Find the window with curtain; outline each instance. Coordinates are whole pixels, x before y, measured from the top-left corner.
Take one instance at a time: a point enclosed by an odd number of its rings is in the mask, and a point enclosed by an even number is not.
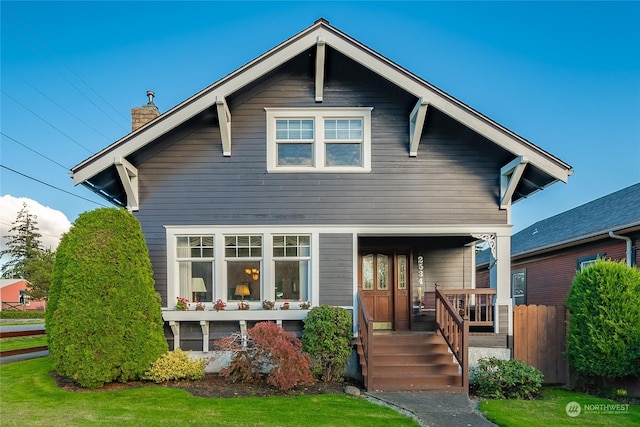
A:
[[[214,300],[214,235],[200,235],[196,236],[176,236],[176,260],[178,265],[179,287],[178,296],[185,298],[191,301],[200,301],[205,302]]]
[[[273,257],[275,276],[275,294],[276,300],[306,301],[309,300],[309,277],[310,273],[309,266],[311,254],[311,240],[309,235],[273,235]]]

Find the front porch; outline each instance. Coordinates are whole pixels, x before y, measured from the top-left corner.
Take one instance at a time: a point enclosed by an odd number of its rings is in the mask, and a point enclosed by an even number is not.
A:
[[[443,290],[436,284],[435,291],[419,298],[417,314],[419,320],[414,320],[412,331],[393,331],[376,329],[374,319],[359,293],[357,306],[358,324],[357,350],[365,388],[371,391],[443,391],[468,392],[469,380],[469,346],[506,348],[506,334],[485,331],[497,331],[496,322],[495,289],[473,289]]]

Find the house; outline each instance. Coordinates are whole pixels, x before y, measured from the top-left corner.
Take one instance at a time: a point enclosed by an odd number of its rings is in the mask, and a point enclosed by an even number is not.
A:
[[[557,305],[564,305],[575,273],[584,266],[594,262],[598,257],[616,260],[625,260],[628,265],[638,265],[639,257],[637,248],[640,237],[640,182],[536,223],[513,235],[511,249],[511,257],[512,295],[514,304]],[[477,287],[489,287],[489,273],[487,268],[490,263],[490,251],[485,251],[477,256],[476,262],[478,271],[476,282]]]
[[[33,300],[29,297],[27,287],[28,281],[24,279],[0,279],[0,311],[5,310],[45,310],[45,301],[41,300]]]
[[[508,357],[507,338],[512,334],[509,262],[511,204],[558,181],[566,182],[572,170],[567,164],[330,25],[325,19],[319,21],[160,115],[150,91],[148,104],[132,110],[132,132],[71,169],[74,183],[83,185],[115,204],[130,209],[138,217],[150,251],[157,289],[163,301],[167,340],[174,346],[209,353],[212,338],[231,331],[241,331],[258,320],[274,320],[289,330],[300,332],[306,311],[298,309],[298,301],[339,306],[352,310],[364,382],[368,388],[401,389],[464,387],[468,361],[465,325],[458,310],[470,310],[477,322],[490,325],[489,337]],[[474,246],[480,240],[486,240],[496,252],[495,279],[490,288],[475,295]],[[411,370],[398,364],[403,348],[434,355],[429,365]],[[177,297],[206,302],[207,311],[174,311]],[[437,295],[440,318],[422,304],[426,293]],[[289,301],[291,310],[262,310],[263,300],[275,300],[277,308]],[[437,321],[456,334],[444,337],[433,333]],[[218,298],[229,303],[226,311],[211,310]],[[250,310],[237,310],[240,300],[249,304]],[[457,358],[453,367],[446,341]]]

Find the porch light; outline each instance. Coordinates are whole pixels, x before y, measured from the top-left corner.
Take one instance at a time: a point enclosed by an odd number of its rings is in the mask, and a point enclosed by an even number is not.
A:
[[[237,296],[241,296],[241,301],[244,301],[244,296],[246,296],[250,295],[250,291],[248,285],[244,284],[237,284],[235,290],[235,295]]]

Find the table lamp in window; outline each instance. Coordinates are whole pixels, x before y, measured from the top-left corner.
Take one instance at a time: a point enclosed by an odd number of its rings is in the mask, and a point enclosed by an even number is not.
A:
[[[244,297],[250,295],[250,291],[248,285],[244,284],[237,284],[235,290],[235,295],[237,296],[241,296],[241,301],[244,302]]]
[[[192,287],[191,291],[193,296],[193,301],[198,300],[199,300],[198,294],[200,294],[204,293],[206,298],[206,293],[207,291],[205,283],[203,278],[197,277],[196,278],[192,278],[191,283]]]

